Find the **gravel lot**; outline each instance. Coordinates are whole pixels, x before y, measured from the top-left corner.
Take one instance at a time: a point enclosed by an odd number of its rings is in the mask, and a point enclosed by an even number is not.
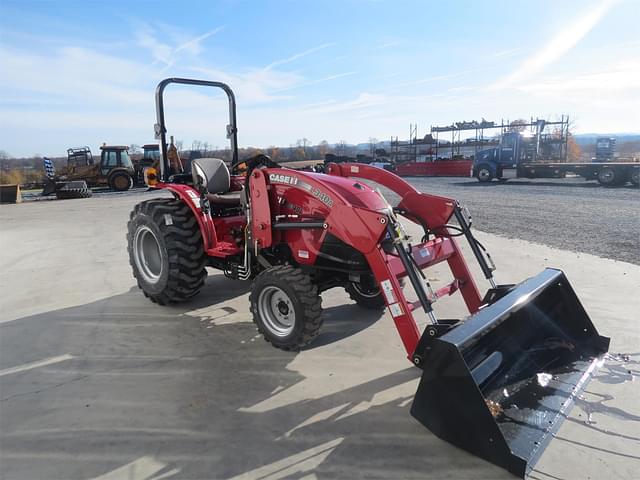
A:
[[[514,180],[504,183],[481,184],[474,179],[459,178],[409,177],[409,181],[423,192],[452,197],[467,206],[472,215],[475,229],[483,231],[543,244],[563,249],[588,253],[603,257],[640,265],[640,189],[629,186],[620,188],[604,188],[595,182],[588,182],[578,178],[556,179]]]
[[[602,257],[640,265],[640,189],[629,186],[618,188],[604,188],[595,182],[587,182],[580,178],[520,180],[511,180],[505,183],[480,184],[476,179],[444,177],[406,177],[408,181],[424,192],[455,198],[468,208],[472,215],[475,228],[482,231],[547,245],[562,249],[588,253]],[[94,196],[128,196],[133,192],[111,192],[104,190],[94,190]],[[56,200],[53,196],[43,198],[33,194],[26,194],[24,200]],[[385,193],[390,202],[394,203],[393,194]],[[133,193],[145,192],[145,188],[136,188]]]

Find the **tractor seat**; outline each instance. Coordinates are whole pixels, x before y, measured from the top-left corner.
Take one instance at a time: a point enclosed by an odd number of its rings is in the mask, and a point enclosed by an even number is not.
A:
[[[200,158],[192,161],[192,172],[194,183],[197,184],[202,183],[206,188],[207,192],[206,196],[209,201],[214,204],[225,205],[229,206],[240,205],[240,199],[241,191],[230,192],[230,174],[228,169],[223,160],[215,158]]]

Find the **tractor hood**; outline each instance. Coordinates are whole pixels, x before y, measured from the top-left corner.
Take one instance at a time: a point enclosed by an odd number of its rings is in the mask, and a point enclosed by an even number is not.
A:
[[[377,211],[387,210],[388,205],[378,192],[362,181],[357,179],[341,177],[331,175],[315,173],[305,173],[305,177],[306,175],[323,184],[341,196],[352,205]]]

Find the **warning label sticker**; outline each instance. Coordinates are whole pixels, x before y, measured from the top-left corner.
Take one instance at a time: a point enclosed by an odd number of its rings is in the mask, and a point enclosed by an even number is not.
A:
[[[430,251],[426,248],[423,248],[419,250],[420,256],[423,258],[429,258],[431,254],[430,255]]]
[[[381,282],[381,287],[384,295],[388,304],[396,303],[398,301],[397,300],[393,291],[393,288],[391,283],[388,279]]]
[[[357,166],[351,166],[351,173],[359,173],[359,167]]]
[[[394,318],[402,315],[403,314],[401,306],[397,303],[395,303],[389,305],[389,310],[391,314]]]

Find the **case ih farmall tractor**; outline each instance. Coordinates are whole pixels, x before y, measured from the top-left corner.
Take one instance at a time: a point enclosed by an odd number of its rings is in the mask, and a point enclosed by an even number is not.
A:
[[[386,308],[399,333],[410,361],[423,373],[410,413],[436,435],[521,476],[528,473],[597,367],[598,362],[608,349],[609,339],[599,335],[562,271],[549,269],[517,285],[494,285],[492,262],[472,233],[470,218],[455,200],[419,192],[398,176],[379,168],[358,164],[329,164],[325,174],[298,171],[279,166],[264,154],[238,161],[235,98],[229,86],[218,82],[173,78],[162,81],[156,91],[157,122],[155,129],[161,151],[160,171],[151,186],[171,192],[174,198],[155,198],[136,205],[128,222],[128,249],[133,272],[140,288],[151,301],[162,304],[185,301],[200,292],[210,267],[221,271],[232,280],[251,281],[250,308],[258,330],[274,347],[299,351],[321,333],[321,292],[336,287],[344,287],[359,305],[366,308]],[[170,83],[220,88],[228,95],[230,120],[227,131],[232,153],[232,172],[243,162],[246,166],[245,175],[233,175],[221,159],[203,158],[192,161],[192,173],[169,176],[163,94]],[[433,303],[440,297],[460,293],[470,314],[463,320],[441,320],[434,314]],[[488,283],[488,291],[482,295],[469,270],[455,237],[465,238]],[[422,271],[443,261],[448,264],[454,280],[434,291]],[[401,200],[393,208],[371,184],[379,184],[394,192]],[[401,221],[416,223],[422,230],[421,238],[411,239],[405,233]],[[420,315],[426,316],[427,326],[421,330],[415,320]],[[409,301],[404,289],[412,289],[418,301]]]

